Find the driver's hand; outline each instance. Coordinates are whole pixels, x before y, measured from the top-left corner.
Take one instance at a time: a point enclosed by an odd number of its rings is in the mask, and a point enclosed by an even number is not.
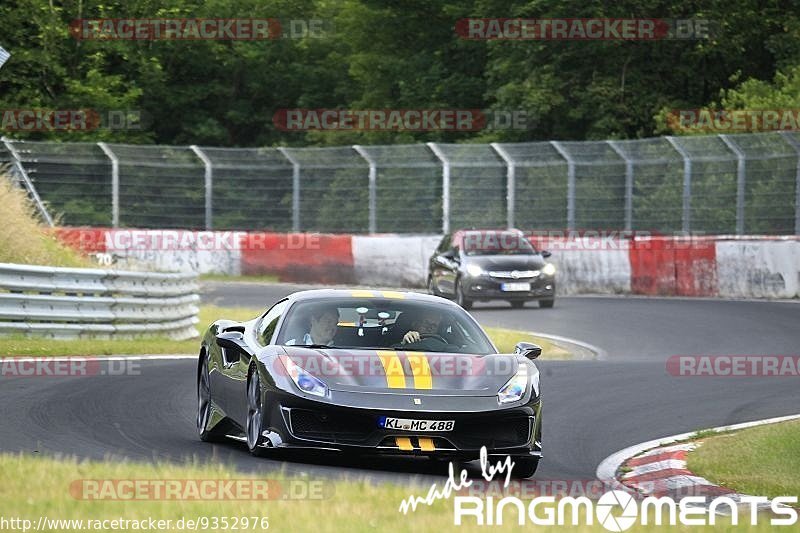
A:
[[[408,331],[404,336],[402,340],[403,345],[404,344],[411,343],[419,341],[421,337],[419,332],[415,331]]]

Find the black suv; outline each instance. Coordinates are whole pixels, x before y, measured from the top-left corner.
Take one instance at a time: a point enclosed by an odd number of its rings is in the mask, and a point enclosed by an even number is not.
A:
[[[537,300],[541,308],[550,308],[554,306],[556,286],[554,265],[545,261],[551,254],[546,251],[537,251],[520,230],[460,230],[444,236],[429,262],[428,289],[431,294],[452,298],[465,309],[470,309],[473,302],[500,299],[509,301],[514,308],[522,308],[526,301]]]

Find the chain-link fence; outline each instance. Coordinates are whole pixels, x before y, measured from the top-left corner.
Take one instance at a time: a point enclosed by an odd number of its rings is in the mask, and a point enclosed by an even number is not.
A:
[[[794,131],[753,134],[717,135],[615,141],[392,145],[313,148],[226,148],[11,141],[0,142],[0,162],[9,164],[12,175],[35,196],[36,192],[62,224],[152,228],[222,229],[367,233],[440,233],[464,227],[493,227],[514,226],[526,229],[625,230],[719,234],[800,234],[800,135]]]

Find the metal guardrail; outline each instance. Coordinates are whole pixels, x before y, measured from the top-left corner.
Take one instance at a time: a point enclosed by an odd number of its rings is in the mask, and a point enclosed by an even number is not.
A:
[[[95,269],[64,268],[0,263],[0,334],[16,333],[64,338],[90,336],[123,336],[162,335],[178,340],[188,339],[198,336],[194,325],[198,322],[198,285],[196,275],[180,273],[157,273]]]

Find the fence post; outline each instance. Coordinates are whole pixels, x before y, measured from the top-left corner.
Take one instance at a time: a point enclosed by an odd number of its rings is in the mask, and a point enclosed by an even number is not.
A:
[[[666,139],[681,156],[684,162],[684,176],[682,202],[682,231],[688,235],[691,229],[691,192],[692,170],[692,164],[691,159],[687,151],[678,143],[674,137],[666,135]]]
[[[634,171],[633,160],[625,154],[617,141],[610,140],[606,142],[625,162],[625,175],[624,208],[624,228],[627,232],[632,230],[633,193]]]
[[[568,166],[567,185],[567,230],[574,230],[576,222],[575,204],[576,182],[576,166],[574,160],[559,141],[550,141],[551,144],[565,160]]]
[[[209,157],[196,145],[190,145],[191,149],[203,163],[205,168],[205,172],[204,176],[205,180],[205,227],[207,231],[213,229],[213,166]]]
[[[796,150],[798,158],[796,165],[795,214],[795,234],[800,236],[800,142],[791,135],[791,132],[785,131],[779,132],[787,142]]]
[[[491,143],[490,145],[503,160],[507,167],[507,200],[506,204],[507,212],[507,227],[512,229],[515,225],[515,208],[516,168],[514,160],[502,146],[498,143]]]
[[[736,206],[736,234],[740,235],[744,234],[744,219],[745,197],[746,175],[746,158],[744,153],[728,135],[720,134],[718,136],[737,157],[737,183]]]
[[[293,165],[293,178],[292,182],[293,186],[292,201],[292,231],[298,233],[301,227],[300,208],[300,196],[301,192],[300,179],[300,172],[301,170],[299,161],[290,154],[286,148],[278,147],[277,150]]]
[[[428,142],[427,145],[442,164],[442,230],[444,234],[450,233],[450,162],[435,142]]]
[[[54,223],[51,217],[33,185],[32,181],[24,167],[18,152],[9,139],[2,137],[2,142],[14,160],[14,165],[28,193],[33,200],[40,214],[44,220],[49,226],[53,227]]]
[[[368,226],[370,235],[376,233],[376,206],[377,188],[377,168],[375,160],[371,157],[363,146],[357,145],[353,145],[353,149],[369,164],[368,201]]]
[[[111,173],[112,217],[112,227],[119,228],[119,160],[118,158],[107,144],[103,142],[98,142],[97,145],[111,161]]]

